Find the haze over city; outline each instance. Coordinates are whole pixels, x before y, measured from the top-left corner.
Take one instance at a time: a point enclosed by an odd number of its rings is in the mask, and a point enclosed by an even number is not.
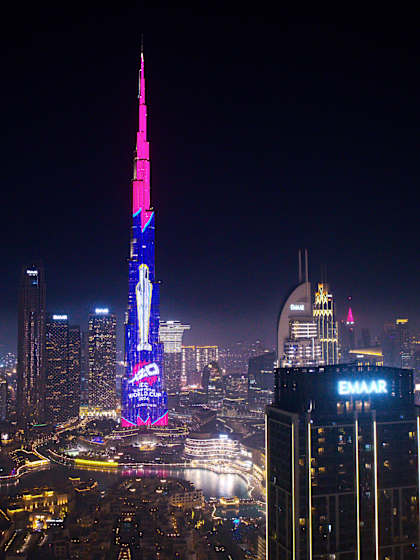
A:
[[[141,32],[144,36],[148,81],[149,133],[152,167],[152,199],[157,211],[157,278],[161,280],[161,318],[178,319],[193,325],[186,342],[220,344],[260,338],[274,348],[276,321],[285,294],[297,280],[297,248],[308,247],[312,282],[320,280],[324,269],[335,295],[339,320],[345,317],[347,296],[352,295],[356,321],[379,335],[384,322],[407,316],[412,326],[419,326],[420,297],[417,289],[419,237],[414,230],[418,203],[418,79],[415,71],[419,54],[418,37],[397,26],[377,28],[269,22],[265,19],[194,16],[174,11],[168,18],[139,7],[97,11],[87,6],[82,13],[43,9],[23,16],[13,12],[2,35],[2,182],[3,186],[2,253],[0,342],[2,351],[16,349],[17,285],[22,264],[39,258],[45,263],[48,310],[69,313],[74,322],[84,324],[94,306],[109,306],[117,315],[120,334],[126,304],[131,162],[135,138],[137,67]]]

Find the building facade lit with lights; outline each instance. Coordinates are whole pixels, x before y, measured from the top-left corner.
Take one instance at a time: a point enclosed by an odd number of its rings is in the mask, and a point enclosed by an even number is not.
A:
[[[163,346],[159,339],[159,284],[156,280],[155,271],[155,211],[151,208],[150,191],[150,172],[149,143],[147,139],[147,110],[145,96],[146,90],[143,52],[141,52],[139,79],[139,120],[134,165],[134,174],[132,184],[132,223],[129,265],[129,283],[125,335],[125,353],[126,371],[121,386],[121,425],[129,429],[135,426],[168,425],[167,397],[163,385]]]
[[[346,317],[346,321],[342,320],[340,324],[340,362],[345,363],[350,362],[353,358],[350,354],[350,350],[357,348],[356,347],[356,331],[355,333],[356,326],[354,318],[352,309],[350,305],[352,298],[350,297],[348,298],[349,304],[348,311]]]
[[[241,453],[241,449],[239,441],[230,437],[225,434],[220,434],[216,435],[203,433],[191,434],[185,441],[184,453],[187,458],[205,461],[230,461],[238,459]]]
[[[36,424],[45,421],[45,334],[46,312],[46,287],[43,267],[32,264],[23,268],[19,293],[18,330],[17,394],[17,416],[19,425],[24,425],[29,422]]]
[[[160,341],[163,345],[164,355],[164,387],[168,394],[178,394],[181,386],[182,360],[182,343],[184,332],[190,330],[191,326],[177,321],[172,320],[170,321],[160,321],[159,337]]]
[[[318,334],[318,324],[313,316],[311,296],[311,285],[308,278],[308,258],[307,251],[305,251],[305,271],[302,275],[302,256],[299,250],[299,264],[298,285],[289,292],[280,310],[277,328],[277,360],[279,366],[290,366],[297,367],[315,365],[320,363],[322,355],[322,349]]]
[[[183,345],[182,348],[182,353],[181,358],[182,362],[181,381],[181,388],[192,384],[201,383],[201,377],[204,367],[213,362],[217,362],[219,358],[219,351],[218,346],[214,345],[199,346],[193,345],[187,346]],[[197,373],[199,379],[194,379]]]
[[[116,316],[109,312],[109,308],[97,308],[94,313],[89,314],[88,329],[88,357],[89,365],[88,388],[88,400],[89,414],[101,416],[114,413],[116,406]]]
[[[420,423],[417,408],[414,404],[413,377],[411,370],[371,366],[347,365],[312,368],[277,368],[274,403],[267,408],[266,422],[267,476],[267,553],[270,560],[286,558],[300,560],[331,558],[350,560],[418,559],[419,550],[419,477]]]
[[[315,292],[313,308],[313,316],[317,324],[319,341],[321,346],[321,363],[325,365],[334,365],[338,363],[338,329],[335,314],[335,309],[333,295],[330,291],[327,283],[318,283],[318,290]]]
[[[62,422],[79,415],[80,395],[81,349],[81,335],[79,326],[69,326],[68,315],[51,314],[47,316],[46,329],[46,419],[52,423]]]

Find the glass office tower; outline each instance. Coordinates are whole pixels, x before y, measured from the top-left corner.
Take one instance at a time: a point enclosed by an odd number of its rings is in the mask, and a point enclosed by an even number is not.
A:
[[[413,397],[413,376],[410,370],[384,367],[340,365],[311,368],[280,368],[275,371],[275,402],[268,407],[266,417],[268,518],[267,523],[268,559],[310,560],[315,559],[354,560],[413,560],[419,558],[419,418]]]
[[[111,414],[115,411],[116,405],[116,316],[109,312],[108,308],[96,308],[95,313],[89,314],[88,333],[88,350],[89,368],[88,391],[89,415],[95,415]]]
[[[46,328],[46,416],[49,421],[55,423],[62,422],[79,415],[80,397],[81,344],[80,335],[80,328],[76,326],[69,326],[68,316],[64,314],[52,314],[47,317]]]
[[[159,337],[164,349],[164,385],[168,394],[178,394],[180,390],[181,384],[182,356],[181,352],[183,336],[186,330],[190,330],[191,326],[177,321],[169,320],[171,321],[160,321]]]
[[[36,424],[45,421],[45,332],[46,310],[46,287],[43,267],[34,264],[24,267],[22,271],[19,295],[18,326],[18,352],[17,375],[17,416],[19,425],[23,426],[28,423]]]

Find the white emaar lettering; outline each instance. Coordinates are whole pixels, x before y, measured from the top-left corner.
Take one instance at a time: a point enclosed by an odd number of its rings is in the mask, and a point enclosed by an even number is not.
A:
[[[351,381],[338,381],[338,393],[341,395],[350,395],[369,394],[373,393],[378,394],[384,394],[388,393],[387,386],[387,382],[382,379],[378,380],[373,380],[369,382],[364,380],[360,381],[358,380],[353,382]]]

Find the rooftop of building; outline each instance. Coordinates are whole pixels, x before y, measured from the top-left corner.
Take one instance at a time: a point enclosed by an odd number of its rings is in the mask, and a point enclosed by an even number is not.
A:
[[[375,356],[379,357],[383,357],[382,347],[369,347],[367,348],[358,348],[350,350],[349,351],[350,354],[356,355]]]
[[[303,368],[292,367],[276,368],[275,376],[274,406],[289,412],[301,413],[310,411],[316,413],[333,415],[339,413],[353,413],[353,402],[369,403],[363,410],[374,409],[389,414],[399,414],[402,409],[410,409],[414,414],[414,393],[413,374],[411,370],[373,365],[341,364],[334,366],[302,367]],[[344,412],[340,409],[344,406]]]

